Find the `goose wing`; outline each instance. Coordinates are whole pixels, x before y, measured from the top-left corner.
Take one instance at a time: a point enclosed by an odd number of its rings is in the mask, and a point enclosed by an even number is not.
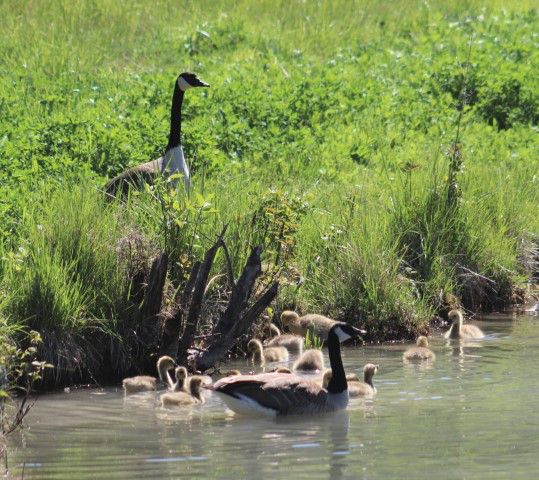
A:
[[[260,410],[269,410],[281,414],[304,413],[316,412],[325,410],[328,393],[316,383],[291,374],[268,373],[257,375],[245,375],[225,378],[216,383],[211,389],[218,393],[231,397],[241,402],[253,404],[257,404]],[[234,405],[234,401],[228,405]]]

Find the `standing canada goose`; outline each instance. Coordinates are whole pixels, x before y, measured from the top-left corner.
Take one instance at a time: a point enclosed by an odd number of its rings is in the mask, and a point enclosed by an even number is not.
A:
[[[142,375],[144,376],[138,376],[126,378],[122,381],[123,388],[126,394],[138,393],[139,392],[156,390],[157,386],[157,380],[155,377]],[[168,356],[161,356],[157,363],[157,370],[161,381],[169,387],[174,384],[169,372],[170,369],[174,368],[175,364],[174,360]]]
[[[300,336],[296,335],[288,334],[281,334],[280,330],[273,324],[270,324],[269,328],[273,338],[270,339],[265,342],[265,347],[273,347],[280,346],[286,348],[290,353],[295,354],[301,354],[303,350],[304,344],[304,338]]]
[[[351,380],[347,375],[349,397],[370,396],[377,392],[372,381],[373,376],[377,373],[379,366],[369,363],[364,366],[364,381],[359,381],[356,375],[354,380]],[[332,370],[329,369],[324,373],[322,386],[326,389],[332,377]]]
[[[230,409],[238,413],[276,415],[331,412],[343,409],[348,405],[348,387],[340,351],[340,344],[348,339],[367,333],[343,322],[338,322],[330,330],[327,337],[330,362],[334,375],[325,390],[315,382],[293,374],[283,373],[267,373],[255,375],[243,375],[225,378],[208,387],[220,396]]]
[[[301,317],[294,311],[282,311],[281,318],[282,324],[290,330],[294,334],[305,336],[308,331],[323,339],[326,338],[330,329],[336,322],[330,318],[317,314],[308,314]]]
[[[458,310],[451,310],[448,315],[449,321],[452,322],[450,329],[444,334],[444,338],[449,339],[462,339],[483,338],[484,336],[483,332],[477,327],[475,325],[463,324],[463,318],[462,313]]]
[[[436,357],[434,353],[430,350],[428,340],[426,336],[419,336],[416,342],[416,346],[408,349],[404,352],[403,357],[403,361],[420,360],[427,360],[434,361]]]
[[[263,366],[267,363],[271,362],[282,361],[287,361],[289,357],[289,354],[287,349],[283,347],[273,347],[263,348],[262,343],[257,339],[251,339],[248,343],[247,348],[251,355],[252,355],[253,363],[258,365]]]
[[[109,181],[105,188],[107,198],[113,198],[119,189],[125,195],[131,185],[141,186],[144,182],[152,183],[154,177],[161,173],[169,175],[177,173],[182,174],[186,188],[190,188],[190,172],[184,156],[181,140],[181,111],[184,94],[188,88],[201,87],[210,87],[207,83],[198,78],[195,73],[184,72],[179,75],[175,83],[171,109],[170,126],[170,131],[167,145],[163,156],[157,159],[128,169]]]
[[[161,404],[163,407],[170,406],[180,406],[204,403],[204,399],[201,394],[202,378],[199,377],[193,378],[189,381],[189,393],[184,391],[180,391],[164,393],[160,397]]]
[[[323,355],[321,351],[317,349],[308,349],[297,359],[293,366],[293,370],[308,371],[322,371],[325,365]]]

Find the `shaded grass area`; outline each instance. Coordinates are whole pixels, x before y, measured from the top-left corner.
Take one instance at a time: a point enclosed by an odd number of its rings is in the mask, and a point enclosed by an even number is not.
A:
[[[233,271],[237,276],[252,245],[264,245],[265,279],[279,275],[282,285],[274,312],[284,308],[317,311],[367,327],[370,340],[405,339],[427,331],[429,318],[460,302],[471,311],[500,309],[522,298],[516,286],[535,272],[520,262],[524,246],[533,253],[539,234],[539,165],[537,160],[538,80],[533,70],[539,59],[534,35],[539,22],[532,2],[515,2],[503,11],[501,2],[327,2],[139,2],[127,9],[119,2],[3,2],[0,8],[0,31],[8,32],[0,49],[0,329],[16,325],[41,332],[43,359],[56,365],[54,383],[120,378],[151,355],[134,314],[133,277],[148,270],[153,255],[168,250],[172,261],[165,297],[168,306],[194,261],[199,260],[225,224]],[[160,156],[166,139],[173,81],[180,70],[196,70],[213,88],[187,93],[184,108],[184,147],[193,168],[194,188],[190,195],[163,186],[130,196],[129,203],[104,204],[100,190],[106,180],[129,166]],[[209,331],[226,289],[226,262],[220,253],[214,266],[202,330]],[[458,146],[454,145],[458,121],[461,125]]]

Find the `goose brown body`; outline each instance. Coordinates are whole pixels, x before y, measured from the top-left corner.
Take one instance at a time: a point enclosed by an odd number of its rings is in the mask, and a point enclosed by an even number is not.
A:
[[[336,373],[325,389],[314,381],[293,374],[276,372],[253,375],[243,375],[223,378],[211,386],[206,387],[214,392],[234,411],[241,414],[255,414],[278,415],[316,413],[330,412],[346,408],[348,401],[348,394],[346,377],[340,354],[340,343],[365,332],[340,321],[331,328],[327,338],[330,361],[332,367]]]

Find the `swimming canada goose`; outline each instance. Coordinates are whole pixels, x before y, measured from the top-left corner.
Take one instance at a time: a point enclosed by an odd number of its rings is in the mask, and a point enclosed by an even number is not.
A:
[[[157,386],[157,379],[152,376],[144,376],[138,376],[126,378],[122,381],[123,388],[126,394],[138,393],[139,392],[156,390]],[[175,364],[174,360],[168,356],[163,356],[158,359],[157,368],[160,380],[169,387],[174,384],[169,372],[170,369],[174,368]]]
[[[198,78],[195,73],[184,72],[179,75],[175,83],[171,109],[170,124],[170,131],[167,145],[163,156],[157,159],[128,169],[109,181],[105,188],[107,198],[113,197],[119,190],[125,195],[131,185],[140,186],[145,182],[152,183],[153,179],[160,173],[171,175],[177,173],[182,174],[186,188],[190,187],[190,171],[184,156],[181,140],[181,122],[182,118],[181,111],[184,94],[188,88],[197,87],[210,87],[207,83]]]
[[[463,324],[463,318],[462,313],[458,310],[451,310],[448,315],[449,321],[452,322],[450,329],[444,334],[444,338],[448,339],[452,339],[483,338],[484,336],[483,332],[477,327],[475,325]]]
[[[293,370],[308,371],[322,371],[324,367],[324,360],[323,355],[321,351],[317,349],[308,349],[297,359],[293,366]]]
[[[201,394],[202,378],[199,377],[193,378],[189,381],[189,393],[184,391],[178,391],[165,393],[160,396],[160,400],[163,407],[168,406],[183,406],[204,403],[204,399]]]
[[[348,389],[349,397],[370,396],[377,392],[372,381],[373,376],[377,373],[379,366],[367,362],[363,369],[364,373],[364,381],[354,380],[349,380],[347,375],[348,382]],[[324,373],[322,386],[326,389],[332,377],[332,370],[329,369]]]
[[[255,375],[243,375],[221,379],[212,386],[206,387],[220,396],[230,409],[238,413],[276,415],[332,412],[346,408],[348,404],[348,387],[340,351],[340,343],[366,332],[351,326],[343,322],[338,322],[330,330],[327,336],[327,340],[330,362],[334,375],[325,390],[314,381],[293,374],[283,373],[266,373]]]
[[[262,343],[257,339],[251,339],[248,343],[247,348],[251,355],[252,355],[253,363],[258,365],[263,366],[267,363],[271,362],[282,361],[287,361],[289,357],[289,354],[287,349],[283,347],[273,347],[263,348]]]
[[[301,317],[294,311],[285,311],[282,312],[281,317],[282,324],[289,329],[291,333],[303,336],[309,331],[313,333],[317,336],[323,339],[327,337],[329,330],[336,322],[330,318],[317,314],[308,314]]]
[[[269,324],[270,334],[274,337],[270,339],[265,342],[265,347],[272,347],[281,346],[286,348],[290,353],[295,354],[301,354],[303,350],[304,342],[304,338],[300,336],[296,335],[288,334],[281,334],[280,330],[273,324]]]
[[[406,350],[403,355],[403,360],[407,361],[414,360],[435,360],[435,354],[430,350],[428,340],[426,336],[418,336],[415,347],[412,347]]]

